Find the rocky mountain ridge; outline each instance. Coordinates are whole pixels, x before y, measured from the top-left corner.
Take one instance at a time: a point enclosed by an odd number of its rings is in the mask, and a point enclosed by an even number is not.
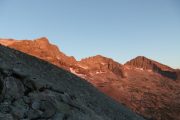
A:
[[[169,78],[172,79],[176,80],[178,76],[175,69],[171,68],[170,67],[157,62],[153,60],[147,58],[143,56],[139,56],[131,60],[126,63],[125,62],[125,66],[128,66],[132,68],[140,68],[144,70],[150,70],[157,73],[161,74],[161,75]]]
[[[33,41],[27,40],[23,40],[3,39],[0,40],[0,44],[13,48],[37,57],[43,59],[52,63],[58,66],[60,66],[66,69],[67,69],[67,65],[68,67],[70,66],[76,62],[75,58],[74,57],[65,55],[63,52],[61,52],[57,46],[49,43],[48,39],[44,37],[41,38],[37,39],[36,39]]]
[[[28,40],[27,43],[23,41],[14,42],[8,45],[0,40],[0,43],[7,46],[37,57],[47,61],[61,68],[65,69],[78,76],[85,79],[101,91],[110,96],[114,99],[128,107],[135,112],[143,116],[147,119],[160,120],[176,120],[180,119],[179,114],[180,108],[178,107],[180,104],[180,92],[179,71],[157,62],[144,57],[140,56],[130,61],[123,65],[111,59],[99,55],[83,59],[81,61],[77,61],[72,57],[67,56],[63,52],[59,51],[57,47],[53,45],[48,42],[47,38],[42,38],[32,41]],[[8,42],[9,40],[3,40]],[[41,47],[45,45],[47,47]],[[10,40],[11,42],[15,40]]]

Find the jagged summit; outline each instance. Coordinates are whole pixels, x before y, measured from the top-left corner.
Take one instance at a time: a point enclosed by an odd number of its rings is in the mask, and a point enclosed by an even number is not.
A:
[[[65,55],[63,52],[61,52],[57,46],[50,43],[46,37],[42,37],[37,39],[31,40],[20,40],[4,39],[0,39],[0,44],[16,49],[29,54],[37,57],[50,62],[60,67],[63,67],[64,69],[68,69],[67,66],[69,66],[75,63],[76,61],[77,60],[73,57]]]
[[[109,58],[105,57],[101,55],[95,55],[97,56],[93,56],[88,58],[83,59],[79,62],[81,65],[85,65],[92,70],[100,70],[102,73],[102,71],[105,72],[110,71],[117,75],[121,77],[125,77],[123,69],[123,66],[119,63]]]
[[[87,57],[89,58],[84,58],[79,61],[80,63],[91,64],[106,64],[114,62],[114,63],[118,63],[120,66],[121,64],[115,61],[110,58],[105,57],[101,55],[94,55],[96,56]]]
[[[1,43],[4,44],[2,43],[7,44],[5,43],[9,44],[7,43],[19,42],[17,41],[21,42],[24,41],[22,42],[27,41],[33,41],[45,43],[49,43],[49,41],[47,37],[39,37],[41,38],[37,38],[33,40],[21,39],[23,40],[18,40],[10,38],[0,38]]]
[[[174,79],[177,79],[177,75],[174,69],[170,67],[167,66],[155,61],[150,59],[143,56],[139,56],[131,60],[124,64],[126,65],[124,66],[128,66],[132,68],[134,67],[135,68],[141,68],[145,70],[153,70],[151,71],[156,72],[166,77]]]
[[[39,37],[41,38],[33,39],[38,42],[49,43],[49,41],[47,37]]]
[[[161,69],[165,71],[173,71],[173,69],[168,66],[164,65],[160,63],[150,59],[144,56],[139,56],[125,63],[125,65],[127,65],[133,67],[141,68],[146,69],[144,70],[150,69],[155,71],[157,67],[158,68]]]
[[[48,38],[44,37],[41,37],[33,40],[24,40],[26,39],[22,40],[8,39],[1,39],[0,37],[0,44],[7,46],[15,46],[15,45],[24,43],[26,45],[30,45],[32,43],[36,44],[40,46],[49,46],[53,44],[50,44]]]
[[[41,48],[43,46],[48,48],[48,47],[52,45],[52,43],[51,45],[48,39],[49,38],[44,37],[40,37],[42,38],[35,39],[31,41],[34,42],[34,43],[39,45]],[[53,45],[54,47],[56,46],[54,45]],[[57,47],[57,49],[58,49],[58,48]]]

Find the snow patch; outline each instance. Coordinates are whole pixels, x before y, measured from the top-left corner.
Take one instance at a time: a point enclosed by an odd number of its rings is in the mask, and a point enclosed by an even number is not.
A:
[[[136,68],[136,70],[144,71],[143,70],[145,69],[141,68]]]
[[[61,60],[61,58],[57,56],[56,58],[59,60]]]
[[[100,64],[105,65],[107,63],[102,63]]]
[[[70,72],[82,78],[85,78],[86,76],[87,75],[76,73],[76,71],[72,68],[70,68]]]
[[[149,70],[146,71],[151,72],[153,71],[149,69]]]
[[[83,68],[84,69],[88,69],[90,67],[86,66],[79,65],[79,67]]]
[[[96,74],[101,74],[106,72],[98,71],[97,70]]]

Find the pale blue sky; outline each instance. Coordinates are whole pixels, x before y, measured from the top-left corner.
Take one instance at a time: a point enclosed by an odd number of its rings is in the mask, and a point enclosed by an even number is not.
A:
[[[180,0],[0,0],[0,38],[30,39],[34,39],[42,36],[48,37],[51,42],[58,45],[62,51],[69,55],[73,55],[78,59],[98,54],[104,55],[122,63],[130,59],[139,55],[143,55],[176,68],[180,68]]]

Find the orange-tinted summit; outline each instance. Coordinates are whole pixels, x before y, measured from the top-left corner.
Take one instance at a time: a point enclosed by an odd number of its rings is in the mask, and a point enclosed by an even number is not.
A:
[[[22,52],[35,56],[41,59],[45,60],[54,64],[60,67],[62,67],[66,69],[68,69],[68,66],[70,66],[76,62],[75,58],[74,57],[65,55],[63,52],[61,52],[57,46],[49,43],[48,39],[44,37],[33,40],[20,40],[4,39],[0,39],[0,44],[19,50]]]
[[[125,66],[129,66],[131,68],[139,68],[145,70],[150,70],[154,72],[158,73],[166,77],[176,80],[178,76],[177,75],[176,70],[175,70],[172,68],[168,66],[162,64],[153,60],[147,58],[143,56],[139,56],[131,60],[126,63],[125,62]]]

